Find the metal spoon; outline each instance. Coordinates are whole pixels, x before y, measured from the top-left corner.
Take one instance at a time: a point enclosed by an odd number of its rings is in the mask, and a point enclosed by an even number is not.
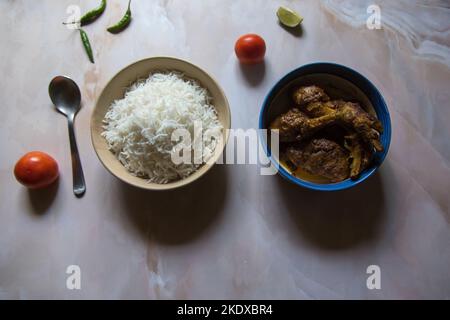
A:
[[[73,80],[65,76],[57,76],[50,82],[49,89],[49,94],[51,99],[57,110],[68,118],[68,122],[70,145],[72,162],[73,184],[73,192],[77,197],[81,197],[86,191],[84,176],[75,137],[74,124],[75,115],[80,110],[81,94],[79,88]]]

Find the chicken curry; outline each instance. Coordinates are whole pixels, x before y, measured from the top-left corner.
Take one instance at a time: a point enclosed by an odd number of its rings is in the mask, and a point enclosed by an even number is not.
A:
[[[281,144],[280,149],[280,162],[295,175],[302,179],[317,183],[331,183],[343,181],[348,178],[355,179],[370,165],[374,153],[384,150],[379,137],[383,130],[383,128],[379,120],[364,110],[359,103],[340,100],[332,100],[322,88],[314,85],[297,88],[293,93],[292,98],[295,106],[275,119],[270,126],[270,130],[277,130]]]

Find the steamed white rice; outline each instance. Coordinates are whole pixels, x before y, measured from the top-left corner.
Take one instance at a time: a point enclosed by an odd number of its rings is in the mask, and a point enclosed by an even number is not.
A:
[[[220,137],[223,129],[217,118],[217,114],[206,89],[201,87],[197,82],[184,78],[181,74],[173,72],[151,74],[147,79],[133,84],[126,93],[124,98],[114,101],[104,118],[104,130],[102,134],[111,150],[128,171],[134,175],[146,178],[151,182],[163,184],[175,180],[185,178],[194,172],[213,155],[219,141],[213,137]],[[171,160],[171,152],[179,142],[171,140],[173,131],[181,128],[188,129],[192,138],[192,149],[198,148],[195,153],[201,156],[200,165],[198,159],[177,165]],[[199,145],[194,145],[194,126],[196,122],[202,126],[201,134],[212,138],[204,139]]]

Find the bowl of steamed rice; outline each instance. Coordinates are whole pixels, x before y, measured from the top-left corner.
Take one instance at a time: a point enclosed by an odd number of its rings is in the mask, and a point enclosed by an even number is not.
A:
[[[121,180],[136,187],[152,190],[167,190],[187,185],[205,174],[221,156],[227,141],[230,127],[230,109],[224,92],[213,78],[200,68],[183,60],[167,57],[155,57],[139,61],[128,66],[122,70],[108,83],[99,97],[91,118],[91,135],[94,148],[101,162],[109,172]]]

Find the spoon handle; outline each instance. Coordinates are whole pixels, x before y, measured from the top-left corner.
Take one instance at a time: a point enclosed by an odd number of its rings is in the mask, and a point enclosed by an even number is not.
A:
[[[71,153],[72,164],[73,184],[73,191],[76,197],[81,197],[85,193],[86,189],[83,171],[79,155],[74,129],[74,117],[68,117],[68,122],[69,134]]]

